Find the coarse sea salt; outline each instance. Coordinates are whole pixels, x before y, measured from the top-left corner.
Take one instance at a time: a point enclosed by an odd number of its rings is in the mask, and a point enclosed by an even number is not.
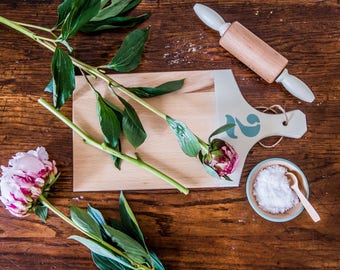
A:
[[[287,170],[285,167],[278,165],[271,165],[261,170],[258,174],[255,181],[254,186],[253,193],[260,208],[267,212],[274,214],[284,213],[291,208],[298,204],[299,200],[295,192],[290,188],[289,181],[285,174],[286,174]]]

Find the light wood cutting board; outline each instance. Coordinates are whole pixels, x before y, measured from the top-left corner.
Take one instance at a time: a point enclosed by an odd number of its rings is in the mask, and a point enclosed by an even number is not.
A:
[[[217,128],[215,110],[214,80],[213,71],[191,71],[187,72],[171,72],[127,74],[120,74],[111,76],[117,81],[127,87],[140,86],[154,87],[171,80],[185,79],[185,84],[181,90],[155,98],[145,99],[151,104],[172,117],[185,122],[192,131],[202,139],[206,141],[211,132]],[[142,159],[170,176],[189,188],[217,187],[225,186],[226,182],[213,178],[206,173],[198,159],[187,157],[180,148],[175,137],[164,120],[132,101],[126,98],[134,106],[140,117],[148,136],[144,144],[137,149],[128,145],[126,141],[122,140],[122,152],[132,155],[137,151]],[[115,168],[109,155],[83,143],[84,142],[74,133],[73,138],[74,179],[73,186],[75,191],[133,190],[160,189],[168,189],[172,187],[155,176],[135,166],[123,161],[120,171]],[[76,77],[77,88],[73,96],[73,121],[91,136],[101,142],[103,141],[96,113],[95,97],[82,77]],[[101,92],[104,97],[108,98],[112,97],[103,81],[91,79],[93,84],[97,90]]]

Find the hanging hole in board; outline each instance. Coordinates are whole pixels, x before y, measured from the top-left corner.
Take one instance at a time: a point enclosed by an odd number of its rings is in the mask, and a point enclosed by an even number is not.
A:
[[[288,126],[288,117],[285,110],[282,106],[278,105],[273,105],[269,107],[260,106],[255,108],[261,110],[263,111],[261,112],[267,112],[269,111],[275,114],[283,113],[285,118],[285,119],[282,123],[283,126]],[[282,135],[277,141],[270,145],[267,145],[263,143],[261,141],[257,142],[263,147],[266,148],[273,148],[275,147],[282,141],[283,137]]]

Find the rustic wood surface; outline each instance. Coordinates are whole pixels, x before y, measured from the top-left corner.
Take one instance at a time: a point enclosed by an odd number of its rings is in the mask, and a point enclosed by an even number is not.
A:
[[[259,0],[245,1],[201,1],[215,9],[231,21],[238,20],[289,59],[289,71],[305,81],[314,91],[316,98],[312,104],[299,101],[277,84],[268,84],[218,46],[218,33],[203,25],[196,17],[192,9],[194,1],[151,0],[142,2],[134,13],[152,12],[152,17],[141,26],[151,25],[151,32],[142,63],[136,72],[151,72],[181,70],[232,69],[241,90],[252,106],[279,104],[285,106],[286,110],[300,109],[307,115],[308,131],[300,140],[284,139],[275,149],[265,149],[258,145],[254,146],[246,161],[240,187],[229,189],[207,189],[193,190],[186,196],[174,190],[150,191],[129,191],[124,193],[134,211],[150,247],[156,251],[167,269],[194,270],[217,269],[340,269],[339,195],[340,141],[339,129],[340,53],[340,22],[339,1],[286,0],[280,1]],[[57,163],[62,175],[50,194],[50,201],[67,214],[70,204],[85,208],[88,203],[101,210],[108,217],[118,216],[117,208],[119,192],[96,192],[72,193],[72,132],[36,102],[39,97],[52,98],[42,91],[50,79],[50,65],[51,53],[7,27],[0,24],[0,164],[7,165],[7,160],[18,151],[27,151],[43,144]],[[33,215],[20,219],[11,216],[5,209],[0,208],[0,269],[95,269],[88,250],[67,237],[77,232],[52,214],[46,224]],[[291,160],[303,170],[310,183],[310,200],[321,216],[321,221],[315,224],[305,212],[292,221],[284,223],[273,223],[260,218],[251,208],[246,197],[245,186],[247,175],[258,162],[270,157],[279,157]],[[121,30],[93,36],[79,35],[72,42],[78,58],[90,64],[97,65],[108,62],[129,30]],[[23,1],[1,0],[0,5],[0,15],[17,21],[53,26],[56,21],[56,8],[61,1],[51,0],[46,1],[38,0]],[[71,101],[61,109],[71,119]]]

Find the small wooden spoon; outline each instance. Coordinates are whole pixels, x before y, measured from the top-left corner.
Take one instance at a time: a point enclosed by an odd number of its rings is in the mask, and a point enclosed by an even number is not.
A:
[[[315,222],[316,222],[320,221],[320,217],[316,211],[313,207],[300,190],[298,186],[298,180],[294,173],[288,172],[287,171],[286,176],[292,180],[293,184],[291,184],[291,187],[295,192],[299,198],[304,207],[313,220]]]

